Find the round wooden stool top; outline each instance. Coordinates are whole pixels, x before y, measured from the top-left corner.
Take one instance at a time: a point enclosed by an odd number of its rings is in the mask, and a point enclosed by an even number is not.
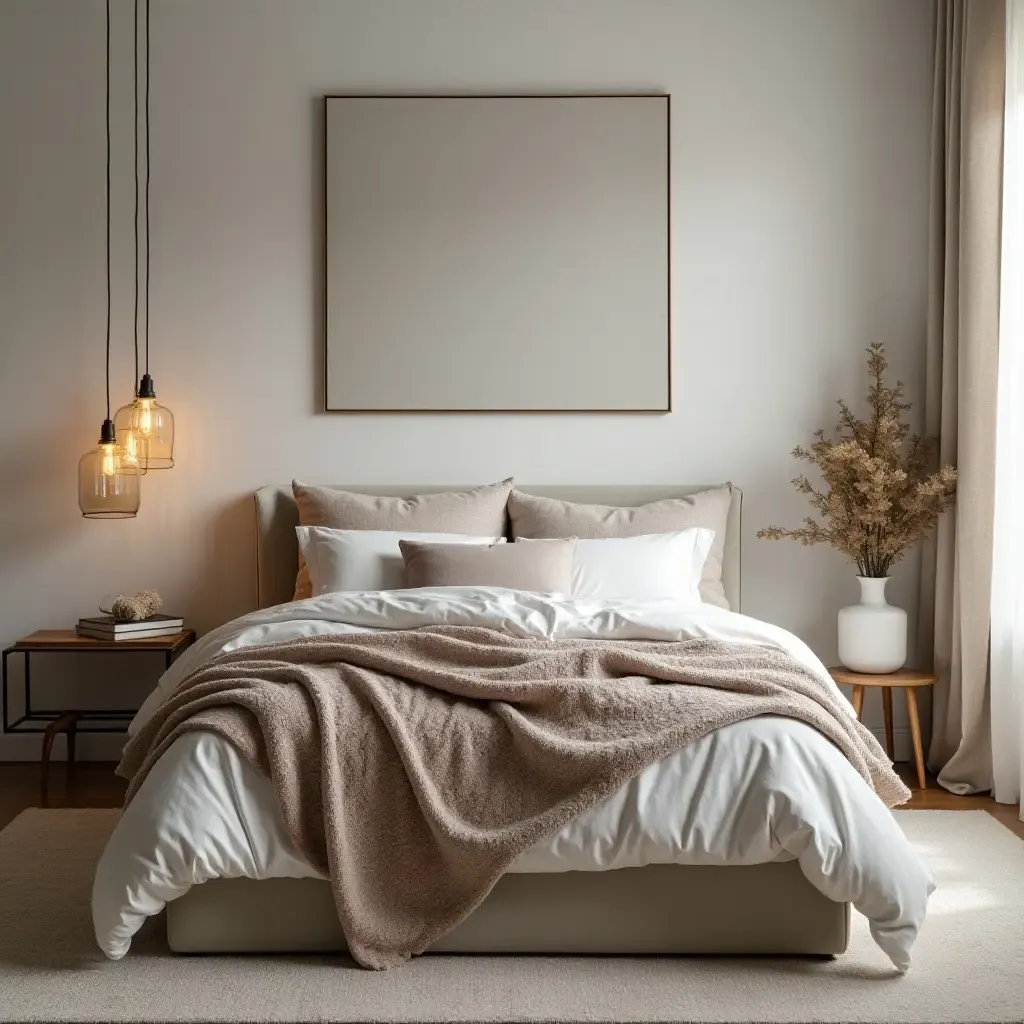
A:
[[[938,679],[938,674],[922,670],[904,668],[891,673],[881,674],[858,673],[841,666],[829,667],[829,672],[837,683],[854,686],[917,687],[934,685]]]

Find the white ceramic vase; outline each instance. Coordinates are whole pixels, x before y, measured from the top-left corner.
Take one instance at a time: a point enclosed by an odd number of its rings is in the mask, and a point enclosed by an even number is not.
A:
[[[850,670],[870,674],[884,674],[896,671],[905,664],[907,653],[907,616],[904,610],[888,604],[885,599],[885,588],[890,578],[876,578],[857,576],[861,589],[861,599],[859,603],[842,608],[838,614],[838,652],[841,663]]]

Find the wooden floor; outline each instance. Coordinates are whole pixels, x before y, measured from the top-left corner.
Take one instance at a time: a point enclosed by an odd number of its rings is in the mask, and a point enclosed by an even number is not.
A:
[[[954,795],[941,787],[929,776],[926,790],[917,789],[914,769],[912,765],[903,763],[894,765],[898,773],[912,790],[913,794],[910,802],[900,809],[946,810],[983,810],[989,813],[1019,837],[1024,840],[1024,822],[1020,819],[1020,805],[998,804],[988,795],[963,797]],[[2,767],[0,767],[0,777],[2,777]]]
[[[122,803],[126,783],[113,774],[113,763],[78,763],[69,774],[64,763],[55,764],[51,770],[49,807],[115,807]],[[988,796],[958,797],[939,787],[930,778],[927,790],[914,790],[912,799],[907,807],[911,809],[960,810],[985,810],[1024,840],[1024,827],[1018,807],[996,803]],[[0,763],[0,829],[25,808],[39,805],[40,769],[36,763]],[[911,765],[899,764],[895,766],[908,785],[912,785],[913,771]]]
[[[65,763],[55,763],[50,770],[48,807],[118,807],[123,801],[127,782],[114,775],[114,763],[96,762],[79,762],[68,772]],[[38,763],[21,762],[17,763],[0,763],[0,829],[24,809],[40,805],[40,767]]]

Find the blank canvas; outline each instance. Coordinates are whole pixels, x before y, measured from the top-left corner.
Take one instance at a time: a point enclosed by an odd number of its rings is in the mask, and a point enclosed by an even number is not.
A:
[[[328,97],[326,101],[326,404],[329,411],[666,411],[670,410],[669,97],[653,96],[410,97]]]

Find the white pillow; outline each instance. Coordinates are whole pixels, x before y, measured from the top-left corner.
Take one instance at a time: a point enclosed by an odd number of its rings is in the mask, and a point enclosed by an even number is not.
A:
[[[399,544],[400,540],[433,543],[459,543],[488,545],[505,542],[501,537],[425,532],[354,530],[298,526],[296,532],[300,548],[309,569],[313,596],[342,591],[389,590],[406,588],[406,570]]]
[[[642,600],[669,599],[692,605],[702,604],[699,588],[703,567],[714,541],[714,530],[702,528],[691,528],[680,531],[620,538],[577,539],[573,565],[572,597],[580,598],[638,599]],[[531,543],[526,538],[517,538],[516,543]]]

